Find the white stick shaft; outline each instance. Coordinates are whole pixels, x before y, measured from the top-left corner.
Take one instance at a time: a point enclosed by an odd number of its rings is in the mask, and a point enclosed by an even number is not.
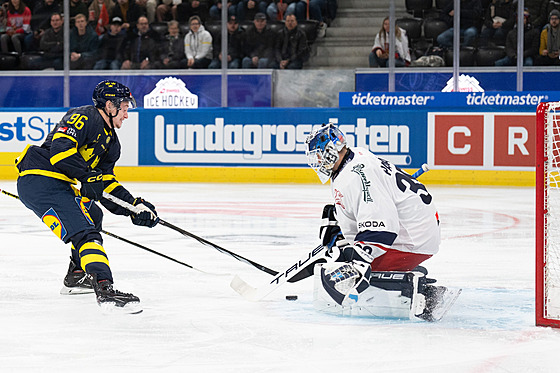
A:
[[[233,289],[245,298],[252,301],[257,301],[263,298],[275,290],[282,285],[289,281],[310,265],[321,261],[325,263],[330,256],[328,256],[328,249],[320,244],[310,252],[306,254],[283,271],[277,274],[272,281],[268,281],[257,288],[253,287],[236,275],[230,284]]]
[[[106,192],[103,192],[103,197],[116,204],[134,213],[134,214],[138,214],[144,211],[140,208],[118,198]]]

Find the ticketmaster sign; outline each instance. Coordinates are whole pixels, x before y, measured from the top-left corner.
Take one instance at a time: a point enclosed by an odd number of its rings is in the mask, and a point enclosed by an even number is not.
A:
[[[417,108],[421,107],[430,108],[457,108],[474,107],[491,109],[494,108],[512,110],[521,109],[519,110],[535,109],[540,102],[555,101],[560,100],[560,92],[556,91],[547,91],[545,92],[459,92],[455,93],[449,92],[384,93],[372,92],[343,92],[339,93],[339,107],[363,108],[382,107]]]

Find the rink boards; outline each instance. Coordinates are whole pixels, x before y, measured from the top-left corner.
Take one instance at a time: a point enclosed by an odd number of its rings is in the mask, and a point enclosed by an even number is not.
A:
[[[433,170],[422,177],[426,183],[488,185],[534,185],[535,112],[442,111],[435,108],[407,108],[389,108],[291,109],[269,108],[234,109],[212,109],[208,108],[173,110],[138,109],[130,112],[129,118],[118,132],[123,151],[118,170],[119,178],[133,181],[258,182],[286,182],[309,183],[317,182],[315,174],[307,166],[304,152],[306,135],[315,127],[327,122],[337,123],[346,134],[349,145],[364,147],[406,169],[414,170],[427,162]],[[17,177],[12,161],[28,143],[41,144],[50,130],[64,114],[65,110],[17,109],[5,109],[0,112],[0,178],[11,179]]]

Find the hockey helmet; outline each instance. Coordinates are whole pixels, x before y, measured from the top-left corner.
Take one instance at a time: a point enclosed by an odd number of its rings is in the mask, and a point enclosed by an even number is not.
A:
[[[323,184],[327,182],[332,175],[334,166],[339,158],[339,153],[346,145],[346,140],[344,135],[334,124],[329,123],[311,132],[306,139],[306,154],[309,166],[314,169]]]
[[[106,80],[99,83],[95,88],[93,92],[92,99],[96,108],[105,109],[106,103],[108,101],[112,102],[117,109],[120,110],[120,104],[125,101],[129,103],[129,108],[132,109],[136,108],[136,102],[128,87],[116,81]]]

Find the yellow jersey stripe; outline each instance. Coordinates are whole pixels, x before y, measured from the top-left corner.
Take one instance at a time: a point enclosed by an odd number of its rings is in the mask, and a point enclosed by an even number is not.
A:
[[[77,153],[77,149],[76,148],[72,148],[68,150],[60,153],[50,158],[50,161],[52,165],[54,165],[60,161],[73,155]]]
[[[44,170],[38,169],[30,169],[32,170],[27,170],[19,173],[19,176],[32,175],[37,175],[49,177],[69,182],[73,184],[77,184],[77,180],[75,179],[70,178],[65,175],[64,174],[51,171]]]
[[[77,140],[74,138],[66,134],[60,132],[56,132],[58,133],[55,133],[52,139],[52,141],[53,141],[59,138],[65,138],[69,139],[75,143],[77,144]]]

